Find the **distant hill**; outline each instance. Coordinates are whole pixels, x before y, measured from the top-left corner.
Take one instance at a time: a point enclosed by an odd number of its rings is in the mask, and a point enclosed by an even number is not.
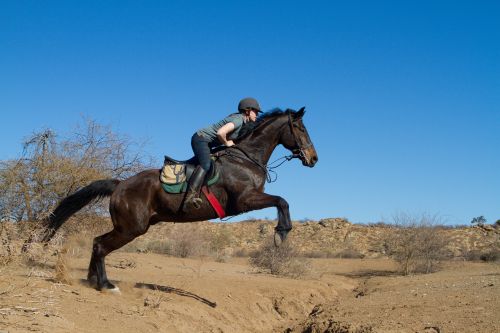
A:
[[[357,257],[373,258],[385,256],[385,239],[396,230],[395,226],[384,224],[366,225],[354,224],[342,218],[328,218],[317,221],[309,221],[304,223],[294,222],[293,229],[289,235],[289,239],[299,250],[302,254],[314,257]],[[206,234],[211,235],[223,232],[229,239],[229,248],[234,252],[248,253],[257,249],[267,239],[273,236],[276,221],[268,220],[253,220],[229,223],[221,222],[173,223],[161,223],[151,227],[147,234],[138,239],[137,242],[149,240],[167,240],[172,237],[178,237],[179,232]],[[451,256],[456,257],[465,256],[475,251],[479,252],[500,246],[500,230],[489,225],[481,227],[436,227],[436,232],[442,233],[449,241],[447,248]]]

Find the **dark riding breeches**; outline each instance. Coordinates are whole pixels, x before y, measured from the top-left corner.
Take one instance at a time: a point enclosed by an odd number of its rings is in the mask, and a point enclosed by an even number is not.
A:
[[[211,153],[209,145],[210,145],[210,141],[202,136],[201,136],[196,133],[192,136],[191,143],[192,149],[199,162],[199,164],[203,169],[207,174],[211,166],[211,157],[210,153]]]

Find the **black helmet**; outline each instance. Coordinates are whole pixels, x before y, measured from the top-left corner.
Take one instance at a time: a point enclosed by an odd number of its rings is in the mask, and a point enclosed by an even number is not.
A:
[[[258,112],[262,112],[259,104],[257,100],[251,97],[248,97],[241,100],[238,105],[238,110],[241,112],[247,109],[252,109],[257,111]]]

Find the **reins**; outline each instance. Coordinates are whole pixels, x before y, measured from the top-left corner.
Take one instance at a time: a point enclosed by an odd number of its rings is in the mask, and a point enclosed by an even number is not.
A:
[[[298,158],[298,155],[295,154],[284,156],[268,164],[264,165],[252,157],[244,150],[240,147],[236,145],[229,147],[235,149],[236,149],[243,154],[245,158],[249,160],[263,170],[266,175],[266,182],[269,183],[275,182],[278,178],[277,173],[274,169],[275,169],[282,165],[284,162],[292,160],[294,158]],[[233,157],[243,157],[240,155],[233,155],[231,150],[227,149],[224,151],[226,156]],[[278,165],[273,165],[282,160]],[[271,176],[271,173],[273,173],[274,177]]]
[[[249,155],[241,148],[235,145],[230,147],[236,149],[243,154],[245,158],[246,158],[255,164],[265,172],[266,176],[266,182],[271,183],[277,181],[278,176],[276,171],[273,171],[284,163],[284,162],[292,160],[294,158],[298,158],[298,155],[294,154],[281,157],[270,163],[266,165],[262,164],[255,159]],[[223,155],[230,157],[237,157],[241,158],[241,155],[233,155],[229,149],[223,151]],[[227,221],[235,217],[244,213],[244,212],[224,218],[220,219],[222,221]],[[272,165],[281,160],[284,160],[277,165]],[[272,177],[270,173],[274,173],[274,180]]]
[[[300,158],[305,156],[304,150],[311,146],[313,144],[302,145],[298,139],[296,134],[294,130],[293,121],[291,117],[291,112],[288,112],[288,121],[292,135],[298,147],[299,148],[294,150],[292,155],[288,155],[281,157],[270,163],[265,165],[262,164],[254,158],[249,155],[245,150],[236,145],[229,147],[230,148],[237,149],[240,152],[249,160],[263,170],[266,176],[266,182],[271,183],[277,181],[278,175],[275,169],[282,165],[282,164],[295,158]],[[226,149],[224,152],[227,156],[232,157],[242,157],[237,155],[232,155],[230,149]],[[283,160],[279,164],[275,165],[279,160]],[[274,175],[274,179],[271,175],[272,172]]]

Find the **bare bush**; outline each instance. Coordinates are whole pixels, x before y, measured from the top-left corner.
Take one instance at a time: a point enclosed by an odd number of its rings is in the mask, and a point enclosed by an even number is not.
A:
[[[37,229],[31,238],[34,242],[30,243],[26,248],[21,254],[21,258],[24,263],[27,267],[37,267],[35,266],[45,267],[52,258],[51,258],[54,254],[58,254],[62,251],[65,240],[66,239],[64,233],[58,233],[52,238],[48,244],[43,244],[39,242],[40,235]]]
[[[234,250],[233,255],[233,256],[238,257],[249,257],[250,255],[250,251],[248,249],[244,248],[238,248]]]
[[[474,261],[495,262],[500,261],[500,250],[497,246],[492,248],[480,250],[474,250],[466,252],[464,256],[465,259],[470,261]]]
[[[334,253],[332,257],[338,258],[349,259],[361,259],[365,257],[365,255],[360,252],[353,247],[348,247],[346,248],[341,250],[335,253]]]
[[[310,268],[310,261],[303,257],[299,257],[297,251],[290,240],[282,243],[280,247],[276,247],[272,237],[266,240],[262,245],[259,250],[255,251],[250,257],[250,263],[252,266],[267,270],[272,274],[296,278],[302,277]]]
[[[430,273],[436,270],[440,261],[448,256],[446,246],[449,242],[441,229],[436,227],[438,220],[437,216],[423,215],[420,217],[416,217],[405,214],[400,214],[394,217],[395,226],[391,232],[387,233],[385,240],[385,250],[388,255],[398,262],[403,275],[408,275],[414,273]]]
[[[145,250],[148,252],[159,254],[169,255],[173,255],[173,245],[171,240],[154,240],[147,242],[145,245]]]
[[[229,253],[225,250],[231,245],[232,236],[230,230],[224,226],[220,227],[222,228],[217,228],[214,233],[210,235],[209,242],[211,252],[217,262],[226,262],[229,258]]]
[[[58,140],[58,136],[51,130],[45,130],[35,133],[25,140],[22,157],[17,160],[0,161],[0,190],[3,194],[0,198],[0,218],[18,221],[38,221],[44,218],[55,206],[64,197],[95,180],[106,178],[120,178],[127,177],[145,168],[146,160],[142,155],[141,144],[133,143],[128,137],[117,135],[108,127],[100,125],[92,120],[86,120],[85,124],[76,128],[75,132],[71,137]],[[85,210],[102,214],[103,210],[102,205],[91,206]]]
[[[183,258],[207,254],[209,246],[206,233],[201,230],[197,224],[183,224],[176,226],[169,237],[169,238],[172,243],[172,255]]]
[[[496,262],[500,260],[500,251],[498,248],[494,248],[486,251],[481,254],[480,257],[481,260],[487,262]]]

